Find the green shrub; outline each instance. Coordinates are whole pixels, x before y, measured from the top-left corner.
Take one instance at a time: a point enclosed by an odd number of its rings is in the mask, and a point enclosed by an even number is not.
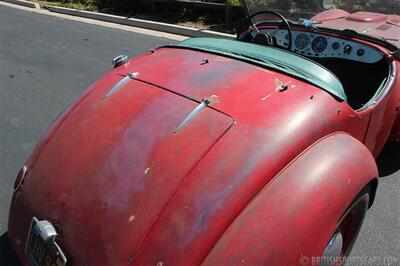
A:
[[[241,5],[241,1],[239,0],[227,0],[227,4],[230,6],[240,6]]]

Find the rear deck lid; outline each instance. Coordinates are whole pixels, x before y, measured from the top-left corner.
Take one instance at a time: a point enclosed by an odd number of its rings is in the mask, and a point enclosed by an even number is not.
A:
[[[124,78],[114,74],[99,81],[91,92],[74,107],[56,130],[47,144],[42,148],[35,164],[25,185],[23,196],[32,201],[30,213],[38,217],[59,221],[63,233],[61,247],[68,255],[70,260],[79,265],[108,263],[113,264],[127,263],[171,197],[191,170],[207,152],[230,127],[234,123],[230,117],[210,108],[211,102],[196,102],[174,93],[133,79],[121,82]],[[87,254],[98,254],[94,259]]]

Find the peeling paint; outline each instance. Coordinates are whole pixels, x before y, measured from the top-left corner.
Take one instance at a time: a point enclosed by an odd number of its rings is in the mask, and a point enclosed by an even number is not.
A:
[[[271,93],[267,95],[264,97],[260,99],[263,101],[264,101],[270,97],[271,97],[273,93]]]
[[[139,73],[140,72],[132,72],[134,73],[129,73],[128,76],[132,79],[134,79],[138,77]]]
[[[144,174],[147,175],[150,169],[149,167],[145,169]]]

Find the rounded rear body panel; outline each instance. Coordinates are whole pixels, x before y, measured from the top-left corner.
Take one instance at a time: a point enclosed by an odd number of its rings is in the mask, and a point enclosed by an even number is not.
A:
[[[9,225],[10,238],[19,255],[23,256],[23,247],[32,215],[52,222],[60,228],[58,241],[72,264],[123,264],[143,261],[187,264],[201,262],[228,226],[263,187],[267,185],[287,164],[313,143],[327,135],[337,131],[345,131],[362,141],[368,124],[368,118],[359,118],[345,102],[340,102],[328,93],[312,85],[277,72],[225,57],[188,50],[164,48],[133,60],[108,73],[92,86],[82,98],[62,116],[43,137],[27,162],[29,173],[20,189],[14,196],[11,206]],[[179,125],[208,97],[215,99],[178,129]],[[126,77],[126,82],[119,84]]]

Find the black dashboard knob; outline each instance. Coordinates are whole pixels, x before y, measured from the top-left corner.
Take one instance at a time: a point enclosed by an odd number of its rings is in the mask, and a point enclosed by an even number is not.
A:
[[[351,45],[347,45],[345,46],[344,47],[344,54],[350,54],[352,50],[352,46]]]
[[[357,55],[361,57],[361,55],[362,57],[365,53],[364,49],[358,49],[357,51]]]

